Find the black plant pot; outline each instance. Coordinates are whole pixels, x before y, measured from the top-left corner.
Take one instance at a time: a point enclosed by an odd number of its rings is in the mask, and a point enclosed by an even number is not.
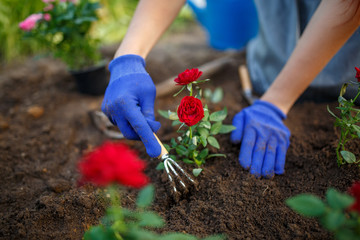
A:
[[[72,74],[76,81],[77,89],[78,87],[79,92],[86,94],[93,95],[100,95],[104,94],[109,81],[107,71],[107,64],[105,61],[104,63],[98,66],[91,67],[83,70],[75,71],[71,70],[70,73]]]

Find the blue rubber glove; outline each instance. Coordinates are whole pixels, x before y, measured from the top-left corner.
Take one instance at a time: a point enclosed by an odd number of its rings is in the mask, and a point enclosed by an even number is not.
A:
[[[268,178],[274,177],[274,174],[283,174],[287,149],[290,143],[290,130],[284,125],[283,120],[287,117],[284,113],[274,105],[268,102],[260,100],[256,100],[253,105],[246,108],[234,116],[233,123],[236,128],[231,135],[231,141],[234,143],[242,142],[240,150],[239,159],[240,164],[246,169],[250,169],[250,173],[258,177],[262,176]]]
[[[110,81],[105,93],[101,109],[109,118],[112,123],[117,126],[126,138],[132,140],[142,140],[145,146],[147,152],[150,157],[158,157],[161,152],[161,148],[153,134],[160,128],[160,123],[155,121],[154,112],[154,104],[156,93],[156,88],[151,78],[145,69],[145,61],[141,56],[135,55],[123,55],[111,61],[109,65],[110,74]]]

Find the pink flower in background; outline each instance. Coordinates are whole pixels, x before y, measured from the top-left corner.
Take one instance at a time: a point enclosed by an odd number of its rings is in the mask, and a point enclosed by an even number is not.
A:
[[[54,5],[52,4],[47,5],[46,7],[44,7],[43,11],[51,11],[54,7]]]
[[[48,3],[55,2],[55,0],[41,0],[45,3]]]
[[[19,26],[22,30],[26,31],[30,31],[35,28],[37,21],[38,21],[43,18],[43,16],[40,12],[39,14],[33,14],[28,17],[23,21],[20,24],[19,22]]]
[[[43,18],[45,19],[43,20],[50,21],[51,19],[51,15],[49,13],[45,13],[47,14],[44,14]]]

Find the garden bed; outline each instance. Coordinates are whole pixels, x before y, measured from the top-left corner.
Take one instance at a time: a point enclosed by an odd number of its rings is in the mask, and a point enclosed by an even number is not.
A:
[[[82,153],[100,144],[107,139],[94,126],[88,114],[90,110],[99,109],[103,97],[93,97],[80,94],[76,91],[74,83],[64,66],[53,60],[29,60],[19,65],[2,68],[0,75],[0,184],[1,188],[0,205],[0,239],[80,239],[86,229],[91,225],[97,224],[104,212],[104,201],[101,200],[99,190],[90,186],[79,188],[76,183],[79,175],[75,167]],[[176,202],[169,191],[170,186],[165,175],[155,169],[158,160],[147,157],[142,143],[123,140],[140,153],[141,158],[147,161],[148,165],[146,172],[156,187],[156,197],[153,207],[168,223],[162,231],[174,231],[190,233],[202,237],[216,233],[224,233],[231,239],[328,239],[332,237],[314,220],[303,218],[288,208],[284,203],[285,199],[303,192],[313,193],[323,197],[329,186],[345,192],[354,181],[360,179],[359,169],[355,166],[337,166],[335,150],[338,134],[333,125],[334,120],[326,110],[327,104],[334,110],[337,102],[318,104],[309,102],[295,105],[285,122],[291,131],[291,144],[288,151],[284,175],[268,179],[257,179],[241,168],[238,162],[239,145],[230,144],[229,134],[218,136],[221,148],[218,152],[227,154],[227,158],[215,158],[207,161],[203,171],[197,179],[199,183],[198,190],[189,193]],[[190,67],[195,67],[225,54],[208,48],[205,43],[203,34],[196,29],[196,33],[190,32],[165,37],[149,56],[147,67],[153,79],[157,83]],[[241,52],[235,56],[235,61],[213,76],[204,87],[214,88],[220,86],[224,89],[225,95],[223,102],[209,107],[216,111],[227,106],[229,115],[225,123],[230,123],[233,116],[247,105],[240,94],[240,85],[236,67],[245,60],[245,55]],[[163,124],[157,136],[165,143],[177,134],[170,121],[161,117],[157,113],[156,118]],[[178,103],[172,96],[156,99],[156,109],[174,109]],[[129,190],[124,197],[124,205],[133,206],[136,190]],[[360,157],[359,141],[350,146],[355,154]],[[110,56],[114,50],[110,48],[106,51]]]

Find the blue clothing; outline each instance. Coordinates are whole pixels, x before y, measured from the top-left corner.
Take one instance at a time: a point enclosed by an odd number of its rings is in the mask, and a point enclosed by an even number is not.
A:
[[[295,47],[308,22],[320,3],[320,0],[254,0],[257,8],[259,20],[259,32],[256,38],[250,41],[247,47],[247,62],[253,86],[255,92],[261,95],[268,89],[287,61]],[[324,94],[326,98],[337,98],[342,84],[351,80],[355,80],[355,75],[354,66],[360,66],[360,27],[309,86],[309,91],[314,90],[313,95]]]

